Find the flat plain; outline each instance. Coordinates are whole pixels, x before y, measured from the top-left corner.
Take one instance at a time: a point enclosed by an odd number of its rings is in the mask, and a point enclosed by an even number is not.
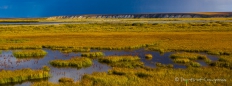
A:
[[[204,53],[217,56],[220,60],[209,62],[207,63],[208,67],[198,67],[190,66],[194,63],[198,65],[200,64],[193,61],[185,63],[188,68],[181,69],[177,68],[161,67],[152,68],[144,66],[138,62],[129,61],[121,62],[117,62],[109,64],[114,67],[106,72],[95,72],[91,74],[86,74],[82,76],[81,80],[73,82],[67,82],[57,83],[46,81],[37,82],[30,85],[35,86],[61,86],[65,85],[69,86],[73,85],[88,86],[114,86],[137,85],[142,86],[146,85],[148,86],[157,85],[155,86],[164,85],[171,85],[175,86],[180,85],[185,85],[188,78],[189,86],[195,85],[220,86],[232,85],[232,45],[232,21],[231,23],[232,18],[165,18],[160,18],[158,19],[93,19],[71,20],[53,20],[52,22],[57,21],[74,22],[79,24],[50,24],[42,25],[44,24],[34,25],[10,25],[0,24],[0,50],[4,51],[7,50],[23,50],[25,51],[47,49],[67,50],[80,49],[103,50],[130,50],[143,48],[149,51],[164,53],[167,52],[173,52]],[[12,21],[19,22],[23,21],[44,22],[51,22],[51,21],[44,19],[18,19],[14,20],[0,20],[1,21]],[[190,81],[191,78],[197,79],[200,78],[204,78],[202,82]],[[90,58],[100,60],[108,57],[101,57],[99,58]],[[125,67],[125,65],[131,65],[134,67]],[[115,58],[120,58],[120,56],[115,56]],[[159,21],[163,23],[157,23],[156,21]],[[171,21],[179,21],[178,23]],[[156,57],[151,58],[156,60]],[[202,22],[195,22],[200,21]]]

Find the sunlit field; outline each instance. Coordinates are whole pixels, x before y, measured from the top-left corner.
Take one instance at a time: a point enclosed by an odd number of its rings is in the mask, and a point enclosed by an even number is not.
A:
[[[77,70],[95,65],[92,61],[96,61],[107,66],[111,67],[109,70],[101,72],[95,72],[88,74],[84,74],[80,79],[75,81],[70,77],[65,76],[58,81],[54,82],[48,80],[30,83],[33,86],[129,86],[133,85],[140,86],[181,86],[186,85],[191,86],[195,85],[214,86],[228,86],[232,84],[232,36],[232,18],[169,18],[158,18],[156,19],[94,19],[58,20],[36,19],[16,19],[14,20],[0,19],[0,22],[76,22],[72,24],[49,24],[27,25],[12,25],[0,24],[0,54],[7,51],[13,51],[15,57],[21,58],[46,56],[46,54],[50,52],[43,51],[44,49],[55,50],[65,53],[69,53],[76,52],[80,53],[80,57],[75,57],[68,59],[56,59],[52,60],[44,66],[66,68],[66,67],[73,68]],[[45,75],[41,74],[35,79],[53,77],[48,74],[48,70],[43,69],[39,70],[27,69],[7,71],[7,60],[4,62],[0,62],[0,76],[9,72],[9,76],[4,75],[4,78],[0,77],[0,85],[8,84],[12,82],[20,82],[33,80],[33,76],[37,76],[33,73],[46,71]],[[128,55],[109,55],[100,51],[109,50],[115,50],[120,51],[135,50],[137,49],[143,49],[150,52],[159,52],[161,55],[166,53],[173,52],[173,54],[165,57],[174,62],[169,64],[160,62],[154,62],[157,67],[148,67],[142,60],[148,61],[158,59],[156,56],[149,53],[144,54],[144,58],[138,55],[134,56]],[[210,55],[218,57],[216,61],[212,61],[205,55]],[[16,74],[17,71],[32,71],[27,74]],[[173,64],[183,65],[187,68],[179,68],[173,67]],[[21,80],[20,76],[27,78]],[[205,65],[201,63],[205,61]],[[46,68],[51,72],[50,68]],[[2,55],[0,58],[5,58]],[[49,57],[53,58],[54,56]]]

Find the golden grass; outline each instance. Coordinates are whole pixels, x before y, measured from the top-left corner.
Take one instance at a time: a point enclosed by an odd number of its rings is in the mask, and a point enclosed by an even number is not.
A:
[[[98,61],[102,63],[106,63],[108,65],[112,67],[116,67],[127,68],[138,68],[138,67],[142,68],[144,67],[144,63],[140,61],[139,60],[141,59],[137,56],[106,56],[108,57],[103,57],[98,59]]]
[[[191,61],[189,59],[185,58],[179,58],[172,60],[176,63],[189,63]]]
[[[38,83],[33,83],[33,85],[31,86],[83,86],[78,83],[54,83],[50,82],[46,81],[48,82],[42,81],[44,82],[38,82],[40,83],[36,82]]]
[[[220,75],[220,79],[225,79],[227,80],[223,82],[219,82],[219,80],[217,83],[211,82],[204,82],[206,81],[198,82],[190,82],[187,84],[191,86],[194,85],[205,85],[209,86],[222,85],[227,85],[231,84],[231,74],[227,74],[231,72],[232,71],[227,69],[221,68],[194,68],[182,69],[158,68],[152,70],[136,69],[118,68],[114,68],[107,73],[95,73],[91,75],[85,75],[80,82],[81,84],[86,86],[97,85],[97,86],[101,85],[120,85],[120,86],[124,85],[149,86],[157,85],[174,86],[178,86],[185,85],[185,81],[182,81],[181,83],[181,77],[187,79],[192,79],[190,78],[198,79],[202,78],[213,79],[217,79],[219,78],[218,75],[215,75],[215,73],[218,74],[222,74]],[[178,80],[175,78],[179,78],[179,81],[175,81]]]
[[[133,32],[112,32],[110,33],[84,33],[62,34],[47,34],[33,35],[17,36],[11,35],[13,36],[2,36],[2,38],[10,38],[8,39],[15,38],[13,39],[21,38],[34,39],[30,41],[25,43],[1,43],[0,48],[4,49],[5,48],[23,46],[40,46],[44,45],[44,46],[48,45],[61,46],[67,46],[86,47],[110,47],[114,48],[115,47],[119,47],[124,48],[122,47],[132,46],[155,43],[154,49],[174,50],[195,51],[199,51],[216,50],[221,52],[222,51],[226,52],[231,53],[232,49],[231,41],[230,38],[232,34],[231,32],[190,32],[186,33],[180,32],[143,32],[139,33]]]
[[[50,64],[54,66],[61,67],[75,67],[79,68],[91,66],[92,64],[92,60],[88,58],[84,58],[76,57],[74,58],[72,58],[68,60],[54,60],[50,61]]]
[[[87,53],[82,53],[81,56],[84,57],[103,57],[104,55],[104,53],[102,52],[91,52]]]
[[[177,58],[184,59],[196,60],[199,59],[207,59],[207,56],[206,55],[202,55],[197,53],[190,53],[185,52],[181,53],[176,53],[171,55],[170,58],[175,59],[179,59]]]
[[[48,78],[50,75],[48,70],[39,70],[23,69],[19,69],[21,70],[16,70],[12,71],[8,70],[4,70],[0,71],[0,84],[15,83],[24,81],[28,80],[39,79]],[[45,69],[47,69],[46,67]]]
[[[213,67],[214,68],[209,67],[211,68],[195,68],[179,69],[161,68],[157,68],[148,70],[142,69],[138,69],[118,68],[114,68],[106,73],[96,72],[92,74],[88,74],[84,75],[81,81],[71,84],[68,85],[72,86],[70,85],[81,86],[125,86],[129,85],[142,86],[155,86],[153,85],[160,86],[164,85],[167,86],[177,86],[186,85],[186,83],[185,79],[202,79],[200,83],[200,81],[188,81],[187,85],[189,86],[196,85],[203,86],[201,85],[208,86],[224,86],[232,84],[231,74],[231,70],[223,68]],[[55,84],[56,83],[46,82],[37,82],[39,83],[35,83],[31,86],[43,86],[49,84],[49,86],[60,86],[64,85],[63,83]],[[208,80],[220,79],[223,81],[203,81],[205,80],[209,79]],[[217,74],[221,74],[219,78]]]
[[[138,65],[139,63],[133,61],[123,62],[122,59],[117,58],[113,60],[106,60],[106,62],[114,62],[109,66],[118,67],[122,68],[114,68],[107,73],[94,73],[91,75],[85,75],[80,82],[72,83],[74,84],[61,83],[57,84],[48,82],[35,83],[34,86],[44,86],[48,84],[51,86],[73,85],[92,86],[100,86],[104,85],[113,86],[138,85],[152,86],[154,85],[158,86],[163,85],[165,86],[170,85],[180,86],[186,84],[183,82],[176,82],[175,77],[194,78],[198,78],[205,77],[210,79],[221,78],[225,79],[228,81],[215,83],[213,82],[194,82],[187,84],[191,86],[194,85],[214,86],[216,85],[223,86],[232,84],[231,75],[231,69],[232,39],[231,41],[232,33],[232,23],[222,21],[227,20],[231,20],[231,18],[193,18],[191,19],[181,18],[179,19],[120,19],[116,22],[115,22],[84,24],[56,25],[40,25],[36,26],[28,25],[0,25],[0,37],[3,41],[0,41],[0,49],[14,49],[43,48],[54,48],[54,49],[62,47],[62,49],[73,47],[89,49],[134,49],[144,47],[146,47],[151,50],[157,50],[161,52],[172,51],[202,52],[204,52],[211,54],[215,54],[223,56],[218,62],[212,62],[208,59],[204,59],[213,67],[202,68],[204,67],[194,68],[190,67],[186,69],[176,69],[161,67],[154,69],[143,67],[139,67],[145,69],[134,69],[134,65]],[[172,23],[164,24],[151,24],[145,23],[133,24],[134,21],[161,21],[175,21],[196,20],[208,21],[210,23],[182,23],[176,24]],[[82,21],[92,21],[92,19]],[[197,63],[192,63],[192,65],[197,65]],[[224,68],[217,68],[219,67],[226,67]]]
[[[190,62],[190,65],[193,67],[200,67],[202,65],[200,63],[196,62]]]
[[[137,56],[107,56],[109,57],[105,57],[99,58],[99,61],[105,63],[109,63],[122,62],[126,62],[139,60],[141,59]]]
[[[156,67],[167,68],[173,68],[174,67],[173,64],[164,64],[157,62],[155,63]]]
[[[63,77],[59,79],[59,82],[62,83],[73,83],[75,81],[71,78],[65,77]]]
[[[230,32],[190,32],[186,33],[180,32],[171,32],[169,33],[157,33],[157,35],[152,37],[164,38],[155,46],[150,48],[151,50],[155,49],[155,50],[159,49],[163,49],[169,51],[180,51],[197,52],[207,52],[212,50],[213,51],[221,52],[222,51],[226,52],[229,54],[231,54],[232,50],[232,47],[230,43],[232,42],[230,39],[230,36],[232,36],[232,33]]]
[[[16,58],[22,58],[35,57],[42,57],[46,55],[48,53],[46,51],[40,50],[22,50],[20,51],[14,51],[13,54]]]

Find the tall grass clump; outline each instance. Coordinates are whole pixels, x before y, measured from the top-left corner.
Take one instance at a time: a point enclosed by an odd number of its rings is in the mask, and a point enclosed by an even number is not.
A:
[[[170,57],[173,59],[179,59],[177,58],[186,59],[195,60],[200,59],[204,59],[208,58],[204,55],[199,54],[195,53],[189,53],[186,52],[182,53],[176,53],[171,55]]]
[[[230,55],[230,53],[228,52],[217,50],[219,51],[213,50],[211,50],[207,52],[208,54],[215,55]]]
[[[71,78],[63,77],[58,80],[60,83],[74,83],[74,80]]]
[[[46,55],[48,53],[46,51],[42,50],[23,50],[21,51],[14,51],[13,54],[16,58],[21,58],[34,57],[42,57]]]
[[[68,60],[54,60],[50,61],[50,64],[54,66],[63,67],[78,67],[76,68],[88,67],[92,65],[92,60],[88,58],[83,58],[75,57],[77,58],[72,58]]]
[[[201,64],[197,62],[190,62],[190,65],[193,67],[201,67]]]
[[[53,48],[53,50],[59,50],[64,53],[78,52],[90,52],[90,51],[89,47],[88,49],[82,48]]]
[[[208,64],[210,64],[212,61],[209,59],[205,59],[204,61]]]
[[[215,62],[211,62],[210,65],[211,66],[221,67],[230,68],[232,69],[232,63],[226,62],[222,62],[219,61]]]
[[[137,56],[107,56],[109,57],[104,57],[99,59],[99,61],[105,63],[109,63],[122,62],[126,62],[139,60],[141,59]]]
[[[109,57],[105,57],[99,58],[99,62],[104,63],[105,63],[110,66],[113,67],[128,68],[135,68],[139,67],[142,68],[144,67],[144,63],[140,61],[139,62],[140,58],[137,56],[107,56]]]
[[[174,62],[177,63],[189,63],[191,61],[189,59],[185,58],[177,58],[179,59],[174,59]]]
[[[43,82],[36,82],[31,85],[32,86],[82,86],[78,83],[54,83],[46,81],[41,81]]]
[[[91,52],[87,53],[82,53],[81,56],[84,57],[100,57],[104,56],[104,53],[102,52]]]
[[[174,67],[173,64],[164,64],[157,62],[155,63],[156,67],[167,68],[173,68]]]
[[[8,70],[4,70],[0,71],[0,84],[15,83],[24,81],[29,80],[39,79],[48,78],[50,76],[49,71],[39,70],[25,69],[22,69],[18,70],[13,70],[15,71]]]

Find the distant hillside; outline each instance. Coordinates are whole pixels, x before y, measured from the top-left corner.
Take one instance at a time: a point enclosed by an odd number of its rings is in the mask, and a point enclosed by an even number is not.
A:
[[[50,20],[51,19],[74,19],[91,18],[204,18],[221,17],[232,17],[232,12],[197,12],[193,13],[161,13],[145,14],[107,14],[103,15],[99,14],[93,15],[84,15],[68,16],[57,16],[47,18]]]

